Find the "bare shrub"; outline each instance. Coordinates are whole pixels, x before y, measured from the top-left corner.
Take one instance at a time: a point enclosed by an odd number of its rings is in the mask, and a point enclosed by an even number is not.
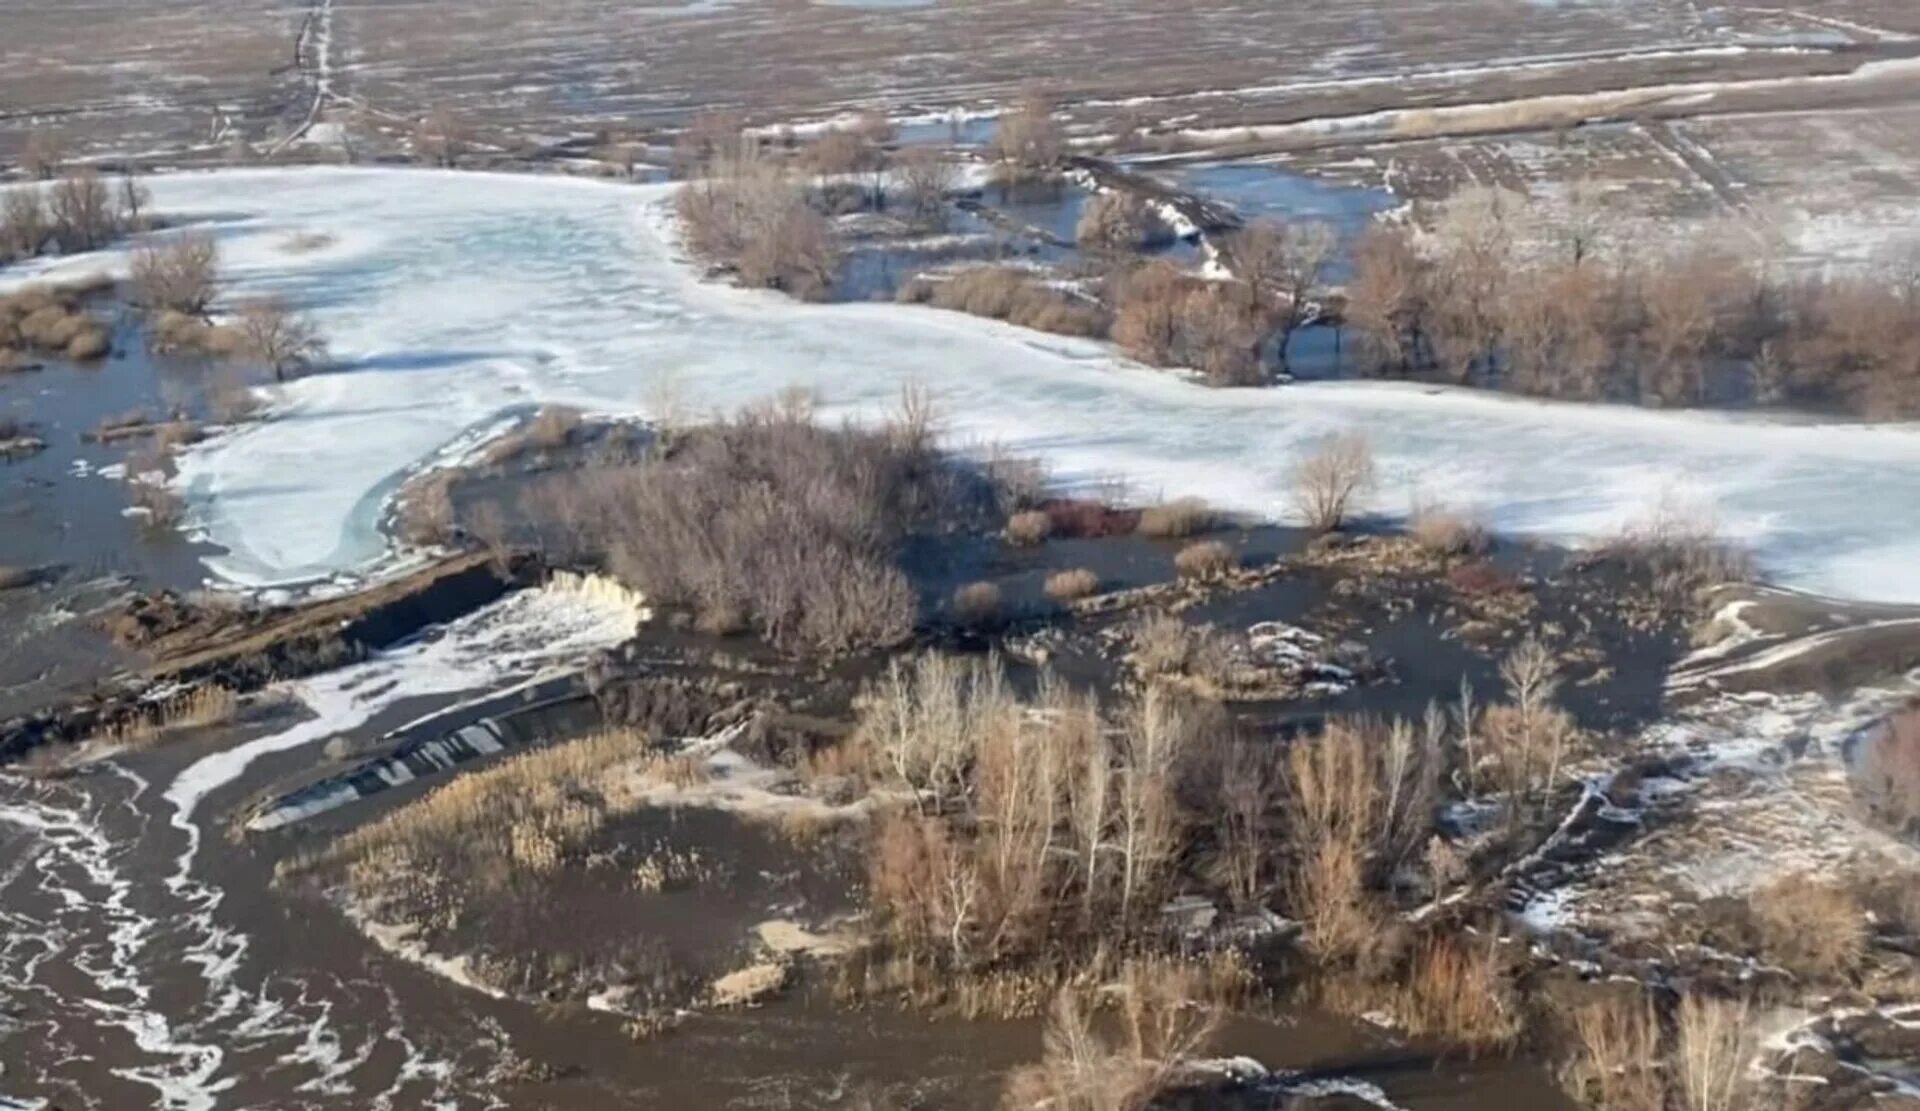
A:
[[[1235,740],[1225,745],[1217,763],[1217,784],[1213,810],[1217,851],[1215,870],[1236,907],[1248,909],[1261,905],[1271,883],[1282,838],[1277,830],[1286,779],[1286,748],[1269,740]]]
[[[1448,557],[1479,555],[1486,551],[1489,541],[1485,528],[1472,518],[1436,505],[1428,504],[1415,507],[1409,533],[1422,549],[1435,556]]]
[[[1034,546],[1045,542],[1052,533],[1052,518],[1044,511],[1030,510],[1015,514],[1008,519],[1004,534],[1009,543],[1020,546]]]
[[[906,217],[914,228],[923,232],[944,232],[948,224],[948,197],[958,180],[957,167],[939,150],[928,147],[913,147],[902,152],[894,159],[894,172]]]
[[[1112,338],[1133,357],[1154,365],[1168,365],[1180,349],[1182,308],[1187,284],[1175,266],[1162,260],[1156,260],[1133,270],[1121,279],[1115,299],[1117,305]]]
[[[190,317],[204,317],[214,295],[218,264],[218,246],[210,234],[196,231],[141,244],[134,249],[132,257],[132,283],[134,301],[150,313],[170,311]]]
[[[56,235],[65,251],[89,251],[104,245],[119,233],[121,225],[111,192],[95,170],[85,169],[59,179],[52,187],[50,213]]]
[[[1200,369],[1210,385],[1226,387],[1259,385],[1265,380],[1258,354],[1264,337],[1260,313],[1242,289],[1221,283],[1209,283],[1189,289],[1180,304],[1183,362]]]
[[[1183,498],[1142,510],[1137,530],[1140,535],[1158,539],[1183,539],[1202,533],[1213,527],[1215,519],[1213,512],[1204,500],[1197,498]]]
[[[1050,599],[1064,603],[1091,596],[1100,588],[1100,580],[1097,574],[1089,569],[1078,568],[1056,572],[1048,576],[1044,585],[1045,592]]]
[[[1141,198],[1129,192],[1104,192],[1096,195],[1088,201],[1076,226],[1075,238],[1081,247],[1097,253],[1126,254],[1163,246],[1173,240],[1173,233],[1156,211]]]
[[[1753,1083],[1749,1076],[1749,1064],[1758,1051],[1758,1036],[1750,1024],[1748,1004],[1690,994],[1681,1001],[1677,1022],[1675,1077],[1685,1111],[1741,1111],[1750,1106]]]
[[[1553,702],[1560,685],[1557,660],[1542,641],[1530,634],[1502,662],[1500,672],[1507,689],[1508,703],[1489,707],[1472,726],[1481,745],[1480,756],[1491,765],[1494,781],[1508,801],[1512,817],[1550,794],[1558,782],[1560,769],[1579,733],[1570,716]]]
[[[1016,1070],[1009,1078],[1001,1103],[1009,1111],[1045,1108],[1054,1111],[1143,1111],[1178,1079],[1184,1066],[1206,1049],[1221,1021],[1218,1008],[1204,1001],[1205,987],[1195,970],[1168,961],[1129,961],[1121,975],[1118,992],[1119,1028],[1115,1035],[1104,1034],[1095,1016],[1106,993],[1075,987],[1061,989],[1048,1015],[1042,1062]]]
[[[892,559],[907,531],[931,521],[977,523],[992,506],[992,491],[935,457],[926,425],[904,418],[882,429],[824,429],[814,424],[805,405],[749,409],[736,419],[680,433],[671,452],[641,463],[553,475],[523,505],[546,545],[602,561],[618,576],[662,605],[685,608],[709,631],[755,628],[783,650],[839,653],[895,643],[911,632],[917,611],[915,593]]]
[[[1296,507],[1310,528],[1324,533],[1341,527],[1353,509],[1355,501],[1371,488],[1375,479],[1375,467],[1370,443],[1363,433],[1349,432],[1331,437],[1317,450],[1303,457],[1295,464],[1292,475]]]
[[[1237,568],[1239,563],[1238,554],[1228,545],[1220,541],[1202,541],[1184,547],[1175,556],[1175,568],[1180,578],[1198,581],[1210,581],[1222,578]]]
[[[1089,337],[1104,336],[1109,328],[1104,310],[1095,302],[1048,285],[1029,270],[1008,266],[980,266],[962,270],[940,280],[917,279],[901,287],[899,299],[1006,321],[1015,325],[1056,334]]]
[[[1853,757],[1849,772],[1852,791],[1871,817],[1905,834],[1920,828],[1920,704],[1896,712],[1867,732]]]
[[[1003,595],[999,587],[994,583],[983,581],[963,585],[955,591],[949,607],[955,618],[961,625],[976,628],[991,626],[999,623],[1003,615]]]
[[[1526,197],[1500,188],[1471,187],[1444,200],[1435,219],[1429,255],[1432,268],[1426,298],[1431,308],[1433,327],[1428,337],[1441,370],[1457,381],[1465,381],[1475,369],[1493,366],[1501,338],[1500,307],[1512,276],[1516,226],[1526,207]]]
[[[1748,902],[1758,945],[1767,958],[1801,976],[1816,980],[1828,980],[1854,972],[1864,958],[1868,939],[1866,908],[1848,885],[1810,875],[1784,876],[1753,892]]]
[[[272,371],[276,381],[285,382],[288,377],[309,369],[326,356],[326,343],[318,328],[311,320],[295,311],[282,298],[271,296],[246,301],[239,307],[238,324],[248,354]]]
[[[1664,496],[1646,518],[1630,523],[1599,548],[1599,556],[1622,567],[1661,598],[1679,606],[1690,606],[1707,587],[1750,580],[1753,570],[1750,556],[1742,549],[1721,537],[1716,520],[1706,508]]]
[[[41,187],[34,185],[19,185],[8,189],[3,193],[4,206],[0,208],[0,247],[6,255],[18,257],[34,257],[43,251],[52,232],[52,220],[47,212]]]
[[[1558,1072],[1562,1085],[1572,1097],[1596,1111],[1664,1111],[1666,1082],[1661,1068],[1660,1021],[1651,1001],[1641,992],[1616,992],[1604,999],[1578,1007],[1572,1014],[1573,1052]]]
[[[145,231],[149,220],[148,215],[151,205],[151,192],[130,172],[120,178],[116,196],[122,229],[126,231]]]

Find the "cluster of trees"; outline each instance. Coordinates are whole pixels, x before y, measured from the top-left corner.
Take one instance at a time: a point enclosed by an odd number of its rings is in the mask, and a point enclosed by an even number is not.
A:
[[[1425,232],[1412,225],[1378,225],[1358,245],[1344,307],[1344,320],[1357,334],[1367,369],[1382,374],[1425,375],[1545,396],[1691,406],[1736,398],[1844,407],[1872,418],[1920,415],[1920,270],[1908,265],[1873,274],[1826,277],[1791,274],[1765,239],[1746,229],[1709,229],[1655,253],[1608,242],[1590,204],[1580,201],[1548,214],[1522,196],[1497,189],[1472,189],[1443,202]]]
[[[697,254],[732,271],[746,285],[780,290],[804,299],[824,297],[837,272],[842,246],[831,216],[864,209],[897,211],[916,232],[945,230],[956,170],[940,151],[921,148],[892,152],[893,128],[883,115],[869,112],[850,128],[828,130],[804,147],[788,152],[741,128],[737,118],[721,115],[699,116],[680,137],[675,148],[675,171],[691,180],[678,196],[677,208],[689,247]]]
[[[150,201],[147,190],[135,177],[126,176],[111,184],[92,168],[82,168],[43,184],[38,182],[12,187],[0,199],[0,263],[47,254],[75,253],[97,249],[119,237],[148,227]]]

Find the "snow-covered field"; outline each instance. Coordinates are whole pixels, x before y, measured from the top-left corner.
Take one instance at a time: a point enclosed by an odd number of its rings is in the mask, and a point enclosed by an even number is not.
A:
[[[694,412],[741,405],[797,383],[819,389],[829,414],[874,415],[893,403],[907,383],[926,383],[939,398],[951,440],[1043,456],[1063,485],[1124,478],[1140,497],[1198,494],[1233,508],[1287,517],[1291,462],[1324,435],[1356,427],[1370,434],[1384,474],[1372,508],[1399,515],[1418,497],[1475,510],[1498,529],[1565,539],[1600,535],[1675,498],[1710,508],[1724,530],[1753,544],[1768,575],[1807,590],[1886,600],[1920,600],[1920,427],[1868,427],[1547,403],[1398,384],[1325,383],[1262,391],[1212,391],[1117,358],[1101,344],[1042,336],[967,316],[882,304],[811,306],[704,282],[675,255],[663,188],[415,170],[228,171],[153,180],[159,208],[216,222],[234,294],[278,290],[319,317],[343,367],[276,389],[271,419],[209,441],[182,457],[179,478],[195,526],[230,551],[213,568],[236,584],[285,584],[371,569],[391,554],[378,528],[384,503],[412,467],[458,456],[513,408],[558,401],[596,410],[640,411],[667,395]],[[330,234],[332,245],[302,254],[284,249],[292,235]],[[99,258],[65,260],[64,271],[98,269]]]

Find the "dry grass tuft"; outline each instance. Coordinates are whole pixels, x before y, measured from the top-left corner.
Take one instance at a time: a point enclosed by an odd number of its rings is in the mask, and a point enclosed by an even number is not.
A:
[[[1410,524],[1410,534],[1420,548],[1432,555],[1442,557],[1477,556],[1483,554],[1489,546],[1489,538],[1484,527],[1469,517],[1432,505],[1417,507]]]
[[[1757,1033],[1751,1025],[1749,1004],[1692,995],[1682,1000],[1677,1018],[1676,1081],[1685,1111],[1744,1111],[1751,1106],[1754,1085],[1748,1067],[1759,1049]]]
[[[1009,518],[1004,531],[1005,538],[1009,543],[1019,546],[1034,546],[1045,542],[1052,533],[1052,517],[1044,511],[1031,510],[1018,513]]]
[[[1219,541],[1202,541],[1183,548],[1175,557],[1175,569],[1180,578],[1197,581],[1213,581],[1224,577],[1238,567],[1239,561],[1237,553],[1228,545]]]
[[[1204,999],[1205,987],[1198,972],[1187,966],[1167,961],[1133,961],[1124,968],[1113,1000],[1119,1012],[1116,1031],[1107,1034],[1095,1017],[1105,994],[1071,986],[1058,993],[1045,1028],[1043,1060],[1017,1070],[1010,1076],[1000,1105],[1009,1111],[1045,1108],[1049,1111],[1142,1111],[1177,1081],[1184,1066],[1204,1051],[1219,1028],[1220,1011]]]
[[[1596,1111],[1663,1111],[1666,1101],[1666,1079],[1662,1070],[1660,1019],[1649,999],[1637,990],[1631,994],[1622,993],[1579,1007],[1572,1015],[1573,1053],[1559,1070],[1560,1081],[1570,1096]]]
[[[950,603],[950,610],[959,624],[972,628],[984,628],[998,624],[1003,618],[1003,593],[995,583],[981,581],[964,585],[956,590]]]
[[[1091,596],[1099,590],[1100,580],[1096,573],[1086,567],[1055,572],[1047,577],[1044,589],[1049,598],[1064,603]]]
[[[1215,516],[1204,500],[1196,498],[1183,498],[1169,503],[1144,509],[1141,513],[1138,528],[1139,535],[1160,539],[1184,539],[1204,532],[1214,526]]]

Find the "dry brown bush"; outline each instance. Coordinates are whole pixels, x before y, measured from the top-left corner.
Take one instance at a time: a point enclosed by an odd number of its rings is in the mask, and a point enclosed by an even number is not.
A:
[[[784,650],[840,653],[893,644],[911,632],[918,609],[914,591],[892,560],[907,531],[933,522],[974,524],[993,508],[994,494],[976,479],[938,459],[926,421],[903,418],[882,429],[821,428],[804,405],[753,408],[733,420],[684,431],[667,454],[642,463],[554,475],[529,493],[522,505],[545,545],[578,558],[601,559],[619,577],[661,604],[689,609],[704,628],[718,632],[752,627]]]
[[[1097,574],[1089,569],[1078,568],[1055,572],[1047,577],[1044,586],[1047,596],[1059,602],[1068,602],[1091,596],[1099,590],[1100,580]]]
[[[954,592],[949,608],[956,621],[963,626],[978,628],[996,625],[1002,620],[1004,609],[1003,595],[999,587],[991,582],[981,581],[963,585]]]
[[[1858,968],[1865,955],[1868,939],[1866,908],[1848,884],[1808,875],[1784,876],[1751,893],[1749,904],[1756,942],[1765,958],[1799,975],[1817,981],[1845,977]]]
[[[1416,1036],[1435,1037],[1473,1052],[1507,1049],[1517,1041],[1523,1028],[1519,998],[1501,955],[1500,938],[1490,935],[1480,939],[1430,938],[1416,949],[1395,1013],[1407,1030]]]
[[[1138,267],[1117,279],[1112,337],[1130,356],[1156,366],[1189,366],[1202,372],[1210,385],[1221,386],[1255,385],[1264,380],[1258,354],[1265,332],[1261,314],[1246,286],[1191,280],[1166,260],[1154,260]]]
[[[1142,510],[1137,530],[1140,535],[1158,539],[1184,539],[1207,531],[1214,526],[1215,518],[1213,512],[1204,500],[1196,498],[1183,498]]]
[[[1177,574],[1184,579],[1199,581],[1212,581],[1222,578],[1237,568],[1239,563],[1238,554],[1228,545],[1220,541],[1201,541],[1186,546],[1177,553],[1174,561]]]
[[[1075,239],[1082,248],[1099,253],[1126,254],[1152,249],[1173,242],[1173,233],[1162,218],[1138,196],[1124,192],[1106,192],[1095,195],[1088,201],[1076,226]]]
[[[1557,784],[1561,768],[1577,740],[1578,731],[1571,717],[1554,702],[1560,683],[1557,661],[1544,643],[1530,633],[1502,662],[1500,670],[1509,701],[1487,708],[1477,719],[1466,722],[1477,745],[1477,759],[1490,766],[1493,781],[1508,803],[1510,816],[1516,818],[1549,796]]]
[[[1920,828],[1920,704],[1893,713],[1866,733],[1849,768],[1850,781],[1856,798],[1873,818],[1903,833],[1910,833]]]
[[[1320,448],[1304,456],[1295,464],[1292,475],[1295,504],[1308,527],[1322,533],[1340,528],[1353,510],[1356,501],[1370,490],[1375,480],[1375,466],[1369,439],[1362,433],[1350,432],[1336,435],[1325,441]]]
[[[1079,987],[1062,988],[1051,1008],[1044,1035],[1043,1060],[1010,1074],[1001,1105],[1009,1111],[1144,1111],[1177,1080],[1183,1067],[1205,1050],[1219,1027],[1220,1010],[1205,999],[1206,990],[1198,972],[1173,962],[1135,960],[1124,967],[1118,987],[1119,1030],[1106,1034],[1095,1016],[1107,994]]]
[[[191,317],[204,317],[214,295],[218,264],[218,247],[212,236],[204,232],[188,232],[161,240],[142,243],[134,249],[132,257],[133,296],[136,303],[151,313],[172,312]]]
[[[1415,542],[1424,550],[1433,555],[1444,557],[1479,555],[1485,552],[1490,542],[1485,528],[1470,517],[1430,503],[1415,507],[1409,530]]]
[[[1575,1009],[1572,1016],[1573,1052],[1559,1071],[1560,1081],[1570,1096],[1596,1111],[1665,1111],[1667,1082],[1663,1071],[1660,1020],[1649,998],[1638,990],[1617,993]]]
[[[65,163],[69,151],[66,138],[57,132],[45,130],[34,130],[28,134],[22,148],[20,159],[21,169],[32,179],[49,180],[59,173]]]
[[[1346,288],[1345,320],[1359,330],[1363,348],[1376,368],[1404,373],[1424,365],[1430,359],[1428,334],[1431,311],[1427,298],[1430,266],[1420,254],[1408,229],[1399,226],[1377,225],[1364,234],[1355,249],[1354,276]]]
[[[965,269],[939,280],[917,279],[902,286],[898,297],[902,302],[928,304],[940,308],[1003,320],[1018,326],[1056,334],[1087,337],[1105,336],[1108,326],[1105,312],[1098,304],[1047,284],[1032,271],[1012,266],[982,266]]]
[[[1683,608],[1695,603],[1703,589],[1724,584],[1749,581],[1754,571],[1749,553],[1721,537],[1716,521],[1706,509],[1664,497],[1646,518],[1626,525],[1618,534],[1600,546],[1598,556],[1623,568],[1664,600]]]
[[[443,106],[434,106],[415,123],[410,142],[416,159],[428,165],[444,168],[455,168],[472,144],[471,132],[463,120],[450,108]]]
[[[1045,542],[1052,533],[1052,519],[1045,511],[1030,510],[1017,513],[1009,518],[1004,531],[1005,538],[1009,543],[1020,546],[1034,546]]]
[[[0,197],[4,201],[0,211],[0,255],[11,257],[34,257],[43,251],[52,232],[52,222],[46,208],[41,187],[34,185],[18,185],[7,190]]]

